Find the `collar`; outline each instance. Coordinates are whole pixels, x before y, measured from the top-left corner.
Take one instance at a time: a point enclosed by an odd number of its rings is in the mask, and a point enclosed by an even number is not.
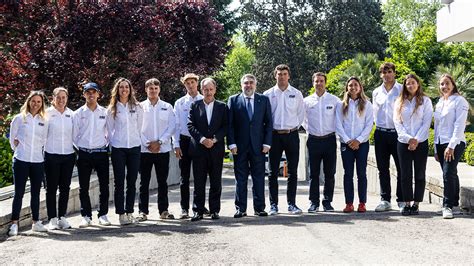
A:
[[[316,99],[321,99],[325,98],[328,94],[327,90],[324,90],[326,91],[322,94],[324,95],[318,96],[316,92],[313,93],[315,94],[313,94]]]
[[[292,84],[288,84],[288,85],[287,89],[283,91],[279,88],[277,84],[273,87],[274,89],[274,93],[278,92],[280,94],[286,93],[287,91],[289,92],[293,92],[293,88],[294,89],[291,85]]]
[[[358,103],[360,99],[361,98],[357,98],[356,100],[354,100],[351,98],[349,98],[349,103],[358,104]]]
[[[205,106],[212,106],[214,104],[215,100],[215,98],[213,101],[208,104],[203,100],[203,102]]]
[[[254,93],[250,96],[248,96],[243,93],[242,94],[243,98],[246,100],[248,99],[246,98],[255,99],[255,93]]]
[[[192,100],[196,100],[200,98],[199,97],[202,95],[198,92],[198,94],[194,97],[193,97],[188,93],[187,92],[186,97],[192,99]]]

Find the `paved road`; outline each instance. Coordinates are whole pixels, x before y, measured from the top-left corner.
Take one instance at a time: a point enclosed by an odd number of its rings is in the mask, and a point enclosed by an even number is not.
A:
[[[195,223],[177,220],[169,221],[158,220],[156,202],[149,210],[154,210],[149,217],[149,221],[136,225],[120,227],[112,204],[108,213],[113,225],[108,227],[95,226],[85,229],[74,228],[66,231],[56,231],[52,233],[34,233],[22,230],[19,236],[0,240],[0,264],[89,264],[93,263],[122,264],[154,263],[165,264],[245,264],[403,264],[409,263],[424,264],[457,264],[474,265],[474,237],[472,216],[461,215],[452,220],[443,220],[438,212],[439,207],[431,204],[421,204],[420,215],[415,217],[403,217],[396,211],[381,214],[372,212],[378,201],[377,195],[369,195],[367,204],[370,211],[364,214],[345,214],[340,211],[344,206],[343,193],[342,189],[336,189],[334,205],[337,211],[333,213],[304,214],[299,216],[288,215],[284,212],[277,216],[260,218],[251,216],[241,219],[231,218],[234,212],[233,203],[233,178],[229,175],[224,176],[223,203],[220,220],[214,221],[208,219]],[[307,209],[307,195],[308,187],[305,182],[300,182],[298,189],[298,205],[303,209]],[[179,188],[173,187],[170,191],[170,211],[176,215],[179,211]],[[70,219],[72,225],[77,227],[80,220],[79,214],[73,214]],[[285,191],[284,180],[281,180],[280,202],[285,202]],[[156,201],[156,194],[152,195],[151,203]],[[286,208],[286,204],[280,204],[282,209]]]

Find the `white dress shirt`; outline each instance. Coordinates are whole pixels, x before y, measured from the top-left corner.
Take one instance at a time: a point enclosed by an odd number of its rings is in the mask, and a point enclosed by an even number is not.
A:
[[[208,122],[208,124],[209,126],[212,118],[212,115],[214,106],[214,102],[216,101],[213,101],[208,104],[204,101],[203,101],[205,108],[207,120]]]
[[[339,104],[336,111],[336,131],[342,143],[346,143],[351,140],[356,140],[362,143],[367,142],[369,138],[373,125],[373,108],[371,103],[367,100],[364,107],[363,113],[359,115],[358,105],[361,100],[359,99],[355,100],[349,99],[349,103],[346,115],[343,114],[343,104],[341,101]]]
[[[148,99],[141,103],[143,110],[143,123],[141,129],[141,153],[152,153],[147,148],[150,142],[155,141],[160,141],[162,142],[159,153],[169,152],[171,149],[171,138],[174,132],[176,123],[175,114],[174,114],[172,105],[160,99],[158,101],[154,106]]]
[[[271,109],[272,109],[273,129],[276,130],[289,130],[300,127],[304,119],[303,96],[301,92],[289,84],[287,89],[283,91],[276,85],[275,86],[262,93],[270,99]]]
[[[187,94],[176,101],[174,107],[174,111],[176,118],[175,132],[173,136],[173,144],[174,148],[180,148],[179,138],[180,140],[180,135],[184,135],[190,137],[190,134],[187,126],[188,120],[191,104],[198,100],[204,99],[202,95],[198,93],[194,98]]]
[[[130,108],[128,101],[125,105],[120,102],[116,102],[116,114],[115,118],[114,118],[110,109],[108,109],[107,116],[107,125],[110,142],[111,146],[118,148],[131,148],[136,147],[141,145],[140,130],[142,126],[143,113],[143,109],[140,104]]]
[[[434,127],[434,144],[443,144],[448,143],[448,148],[454,149],[456,145],[460,144],[460,142],[466,142],[464,131],[468,114],[469,105],[465,98],[459,95],[450,95],[446,101],[442,96],[436,106],[434,116],[435,120]]]
[[[33,117],[29,112],[25,117],[20,113],[13,118],[10,127],[10,143],[11,147],[14,152],[13,157],[24,162],[36,163],[40,163],[44,161],[43,152],[44,146],[46,142],[48,126],[47,121],[38,114]],[[13,145],[15,139],[19,141],[17,146]]]
[[[419,106],[417,110],[414,112],[416,104],[416,100],[415,96],[412,100],[404,99],[404,105],[401,111],[401,118],[399,114],[399,110],[400,102],[396,101],[394,105],[394,113],[393,117],[395,128],[397,132],[398,136],[398,141],[402,143],[408,144],[409,140],[413,138],[417,140],[419,143],[427,140],[429,136],[429,129],[432,121],[433,109],[431,101],[428,96],[423,96],[423,104]]]
[[[304,98],[304,116],[303,127],[306,129],[307,133],[316,136],[324,136],[336,132],[336,108],[340,102],[339,98],[331,94],[326,91],[321,97],[314,93],[311,95]]]
[[[394,104],[397,98],[402,90],[402,85],[396,82],[395,83],[391,90],[388,93],[383,83],[377,88],[373,91],[372,96],[374,119],[376,126],[381,128],[394,129],[395,127],[393,120]]]
[[[45,148],[45,152],[52,154],[67,155],[74,153],[73,144],[73,111],[66,107],[63,113],[59,112],[55,107],[52,106],[47,109],[48,126],[48,130],[46,143]]]
[[[208,122],[208,124],[209,126],[212,118],[213,109],[215,100],[208,104],[204,101],[203,101],[205,108],[207,120]],[[203,137],[200,140],[201,145],[203,142],[203,141],[207,138]],[[215,138],[213,141],[215,142]]]
[[[104,147],[108,145],[108,135],[106,122],[107,112],[106,108],[99,105],[97,105],[96,109],[93,111],[86,106],[88,105],[84,105],[74,112],[73,121],[73,140],[74,144],[77,148],[94,149],[99,149]]]

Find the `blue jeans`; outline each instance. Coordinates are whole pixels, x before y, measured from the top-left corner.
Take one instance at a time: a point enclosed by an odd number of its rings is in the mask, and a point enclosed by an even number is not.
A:
[[[15,192],[12,207],[12,220],[19,220],[20,213],[22,206],[22,201],[25,191],[26,183],[29,176],[30,179],[31,190],[30,188],[31,199],[30,203],[33,221],[39,221],[39,215],[40,191],[44,176],[44,163],[32,163],[19,160],[15,158],[13,160],[13,175]]]
[[[353,182],[354,170],[354,161],[356,165],[357,178],[358,182],[358,194],[360,203],[366,203],[367,197],[367,176],[366,171],[367,165],[367,161],[369,149],[369,142],[365,142],[360,144],[358,150],[352,150],[346,143],[341,143],[341,155],[343,163],[344,173],[344,191],[346,204],[353,203],[354,201],[354,186]]]

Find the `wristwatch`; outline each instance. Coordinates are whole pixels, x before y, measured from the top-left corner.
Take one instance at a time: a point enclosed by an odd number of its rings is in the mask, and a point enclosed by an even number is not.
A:
[[[161,146],[163,143],[160,139],[158,142]]]

